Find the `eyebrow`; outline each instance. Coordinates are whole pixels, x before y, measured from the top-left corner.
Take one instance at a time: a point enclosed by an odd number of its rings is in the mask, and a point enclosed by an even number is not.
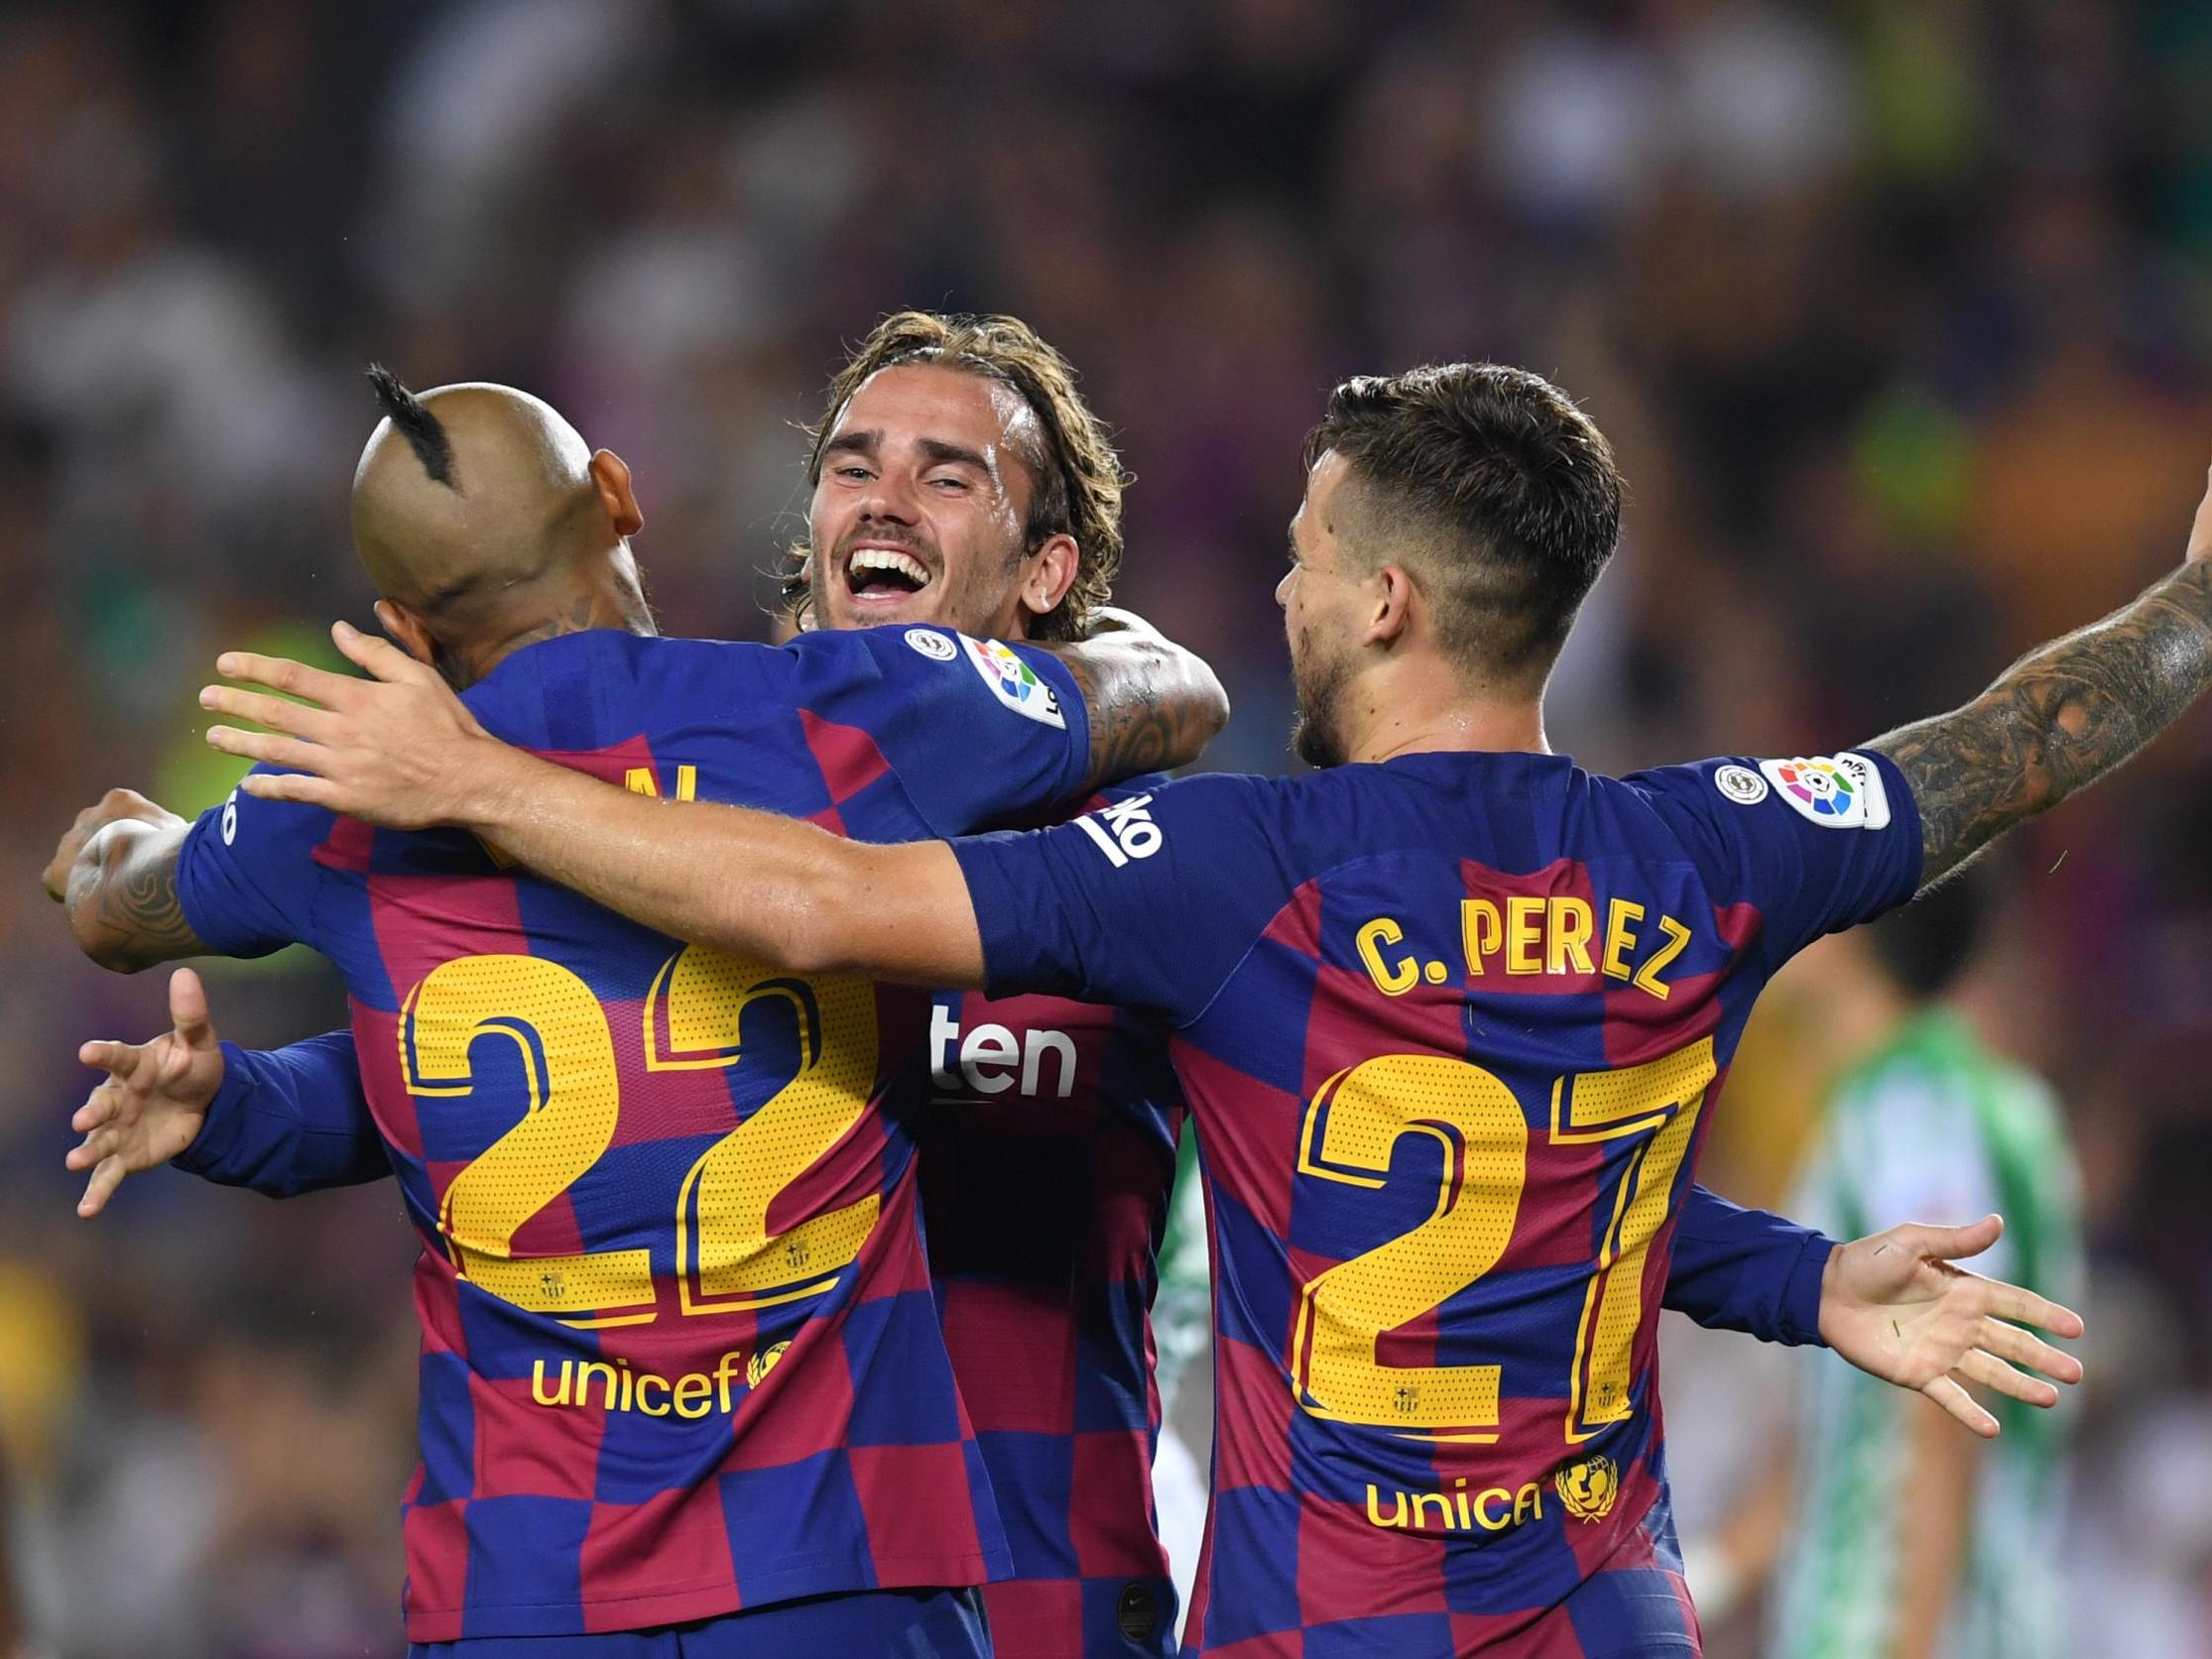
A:
[[[971,466],[988,477],[997,477],[996,470],[985,454],[971,447],[935,438],[924,437],[916,440],[916,445],[931,463],[957,463]],[[845,430],[833,436],[822,446],[824,460],[833,455],[844,453],[856,454],[872,460],[877,458],[883,442],[883,433],[876,429]]]
[[[996,476],[995,470],[984,454],[972,448],[936,439],[924,437],[917,440],[919,448],[933,462],[955,462],[970,465],[989,476]]]

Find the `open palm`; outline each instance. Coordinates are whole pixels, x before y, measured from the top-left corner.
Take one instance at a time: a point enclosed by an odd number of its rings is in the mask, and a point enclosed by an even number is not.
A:
[[[169,989],[173,1029],[145,1043],[88,1042],[79,1049],[80,1062],[108,1074],[71,1118],[71,1128],[85,1137],[64,1159],[67,1169],[92,1171],[76,1211],[82,1217],[97,1215],[126,1176],[159,1166],[187,1148],[199,1132],[206,1111],[222,1080],[225,1062],[210,1022],[204,990],[195,971],[180,968],[172,976]]]
[[[2049,1408],[2060,1397],[2053,1383],[2015,1367],[2027,1366],[2071,1385],[2083,1375],[2080,1362],[2021,1328],[2027,1323],[2071,1340],[2084,1331],[2080,1316],[2030,1291],[1964,1270],[1953,1263],[1989,1248],[2002,1234],[2003,1222],[1993,1215],[1962,1229],[1906,1224],[1840,1245],[1832,1252],[1823,1277],[1820,1334],[1837,1353],[1874,1376],[1924,1393],[1976,1434],[1993,1438],[2000,1426],[1963,1386],[1969,1381],[2036,1406]]]

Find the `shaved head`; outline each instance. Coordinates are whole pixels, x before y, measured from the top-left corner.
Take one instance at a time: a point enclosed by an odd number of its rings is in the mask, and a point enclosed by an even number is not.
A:
[[[497,655],[528,640],[598,625],[652,631],[625,538],[640,526],[626,468],[611,453],[593,452],[559,412],[525,391],[489,383],[461,383],[416,395],[379,365],[368,374],[384,418],[372,432],[354,475],[350,517],[356,552],[381,594],[421,624],[423,649],[443,667],[470,679]]]
[[[456,384],[416,396],[380,367],[370,374],[386,417],[373,432],[357,467],[352,496],[352,528],[357,552],[380,591],[434,618],[462,624],[503,607],[504,601],[612,539],[591,474],[591,452],[575,429],[549,404],[517,389],[485,383]]]

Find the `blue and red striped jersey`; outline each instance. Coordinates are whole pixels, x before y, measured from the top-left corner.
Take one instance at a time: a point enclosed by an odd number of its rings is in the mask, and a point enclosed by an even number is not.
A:
[[[1672,1577],[1654,1330],[1680,1205],[1715,1097],[1759,988],[1802,944],[1909,898],[1920,871],[1919,825],[1904,780],[1882,757],[1699,764],[1610,780],[1551,756],[1429,754],[1291,779],[1209,776],[1162,786],[1052,829],[956,843],[982,931],[992,994],[1046,993],[1139,1007],[1167,1028],[1206,1169],[1217,1308],[1215,1492],[1185,1651],[1243,1657],[1366,1650],[1400,1653],[1690,1651],[1695,1627]]]
[[[675,1623],[775,1600],[878,1587],[973,1585],[1010,1568],[979,1450],[953,1381],[924,1261],[913,1170],[916,1115],[927,1112],[927,1000],[849,981],[793,977],[668,940],[531,876],[459,832],[386,833],[309,807],[240,794],[196,823],[181,854],[178,891],[193,928],[217,952],[244,956],[303,941],[333,959],[346,979],[365,1093],[425,1246],[416,1271],[423,1465],[405,1500],[408,1629],[414,1641],[611,1630]],[[1077,794],[1087,766],[1087,722],[1070,681],[1050,656],[924,629],[808,635],[782,649],[588,633],[530,646],[502,662],[466,699],[486,728],[553,760],[648,793],[760,805],[877,840],[944,833]]]

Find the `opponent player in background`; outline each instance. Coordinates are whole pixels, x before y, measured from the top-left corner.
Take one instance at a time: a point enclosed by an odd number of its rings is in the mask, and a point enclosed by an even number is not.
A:
[[[1175,1622],[1151,1507],[1151,1455],[1156,1417],[1146,1321],[1179,1106],[1158,1037],[1142,1022],[1100,1007],[1037,998],[997,1005],[953,995],[931,1009],[927,1058],[937,1109],[917,1118],[923,1216],[947,1345],[994,1486],[1016,1573],[985,1591],[996,1647],[1014,1659],[1166,1651]],[[888,319],[837,376],[815,440],[813,537],[832,553],[808,565],[812,614],[830,627],[883,620],[1017,635],[1036,623],[1059,632],[1070,605],[1100,601],[1120,550],[1118,465],[1051,351],[1018,323],[905,314]],[[96,1211],[121,1173],[172,1156],[204,1175],[278,1195],[377,1177],[390,1166],[361,1090],[349,1031],[266,1056],[216,1047],[195,976],[175,986],[179,1030],[159,1045],[101,1047],[127,1074],[93,1106],[128,1104],[128,1123],[88,1124],[87,1156],[99,1158],[85,1206]],[[1825,1240],[1695,1193],[1666,1300],[1706,1322],[1790,1342],[1827,1337],[1861,1363],[1883,1364],[1896,1300],[1934,1291],[1905,1314],[1916,1330],[1964,1328],[1945,1297],[1961,1284],[1889,1269],[1880,1241],[1860,1241],[1830,1274]],[[1023,527],[974,546],[939,524],[918,435],[943,429],[943,381],[896,372],[919,360],[1019,380],[1053,455],[1065,449],[1079,567],[1071,597],[1040,617],[1022,600]],[[921,589],[884,572],[887,553],[914,562]],[[1931,1256],[1962,1249],[1961,1242],[1933,1236],[1920,1244]],[[945,733],[947,767],[963,764],[960,732]],[[884,474],[903,462],[916,471],[896,484]]]
[[[341,628],[343,645],[383,685],[233,654],[223,671],[322,699],[319,709],[210,686],[205,705],[277,726],[269,735],[211,728],[215,747],[297,771],[250,774],[245,789],[404,824],[460,823],[492,837],[537,870],[626,910],[791,967],[1099,998],[1146,1009],[1167,1026],[1207,1163],[1217,1291],[1215,1507],[1185,1647],[1211,1653],[1695,1652],[1665,1494],[1652,1306],[1707,1106],[1763,981],[1811,939],[1880,913],[2137,750],[2212,681],[2211,503],[2184,568],[2108,621],[2024,659],[1977,702],[1831,760],[1709,763],[1602,779],[1545,750],[1541,690],[1576,609],[1616,545],[1620,491],[1608,445],[1573,404],[1533,374],[1463,364],[1340,386],[1313,437],[1283,601],[1312,777],[1186,779],[1058,828],[940,845],[862,847],[766,814],[630,801],[498,744],[415,662]],[[2012,1363],[2071,1375],[2071,1363],[2020,1329],[1990,1320],[1978,1348],[1924,1389],[1955,1404],[1966,1380],[2047,1399]]]
[[[1768,1617],[1776,1659],[2052,1659],[2069,1645],[2058,1525],[2063,1510],[2062,1446],[2069,1419],[1998,1405],[2005,1434],[1983,1447],[1947,1431],[1936,1414],[1826,1366],[1806,1373],[1783,1449],[1713,1544],[1692,1554],[1711,1571],[1690,1574],[1703,1603],[1709,1575],[1726,1597],[1780,1568]],[[1972,1021],[1970,973],[1982,942],[1985,887],[1971,876],[1942,886],[1906,909],[1808,951],[1799,970],[1835,1032],[1857,1055],[1829,1089],[1817,1142],[1795,1207],[1832,1229],[1859,1230],[1918,1214],[2001,1209],[2011,1224],[1985,1267],[2060,1300],[2076,1296],[2082,1273],[2077,1172],[2054,1098],[2041,1080],[1990,1049]]]
[[[83,842],[66,889],[79,937],[115,966],[205,950],[252,955],[298,939],[326,951],[346,976],[368,1098],[427,1248],[418,1264],[424,1462],[407,1509],[409,1634],[428,1650],[496,1655],[523,1639],[647,1631],[609,1654],[988,1649],[974,1585],[1009,1568],[979,1457],[953,1385],[921,1249],[911,1158],[928,1005],[850,982],[773,975],[652,935],[532,878],[467,836],[396,836],[239,797],[187,829],[122,817]],[[855,833],[914,835],[1081,795],[1145,758],[1186,760],[1226,713],[1210,672],[1147,632],[1020,652],[932,628],[810,635],[784,649],[652,639],[626,538],[640,524],[625,470],[533,398],[470,386],[415,400],[387,379],[387,411],[355,480],[356,544],[387,599],[380,613],[503,731],[640,791],[772,802]],[[933,526],[977,542],[1030,509],[1035,434],[1022,402],[993,380],[919,369],[953,380],[921,481],[963,503]],[[1041,615],[1064,597],[1078,564],[1067,527],[1031,518],[1013,588]],[[962,765],[942,765],[945,730],[959,731]]]

